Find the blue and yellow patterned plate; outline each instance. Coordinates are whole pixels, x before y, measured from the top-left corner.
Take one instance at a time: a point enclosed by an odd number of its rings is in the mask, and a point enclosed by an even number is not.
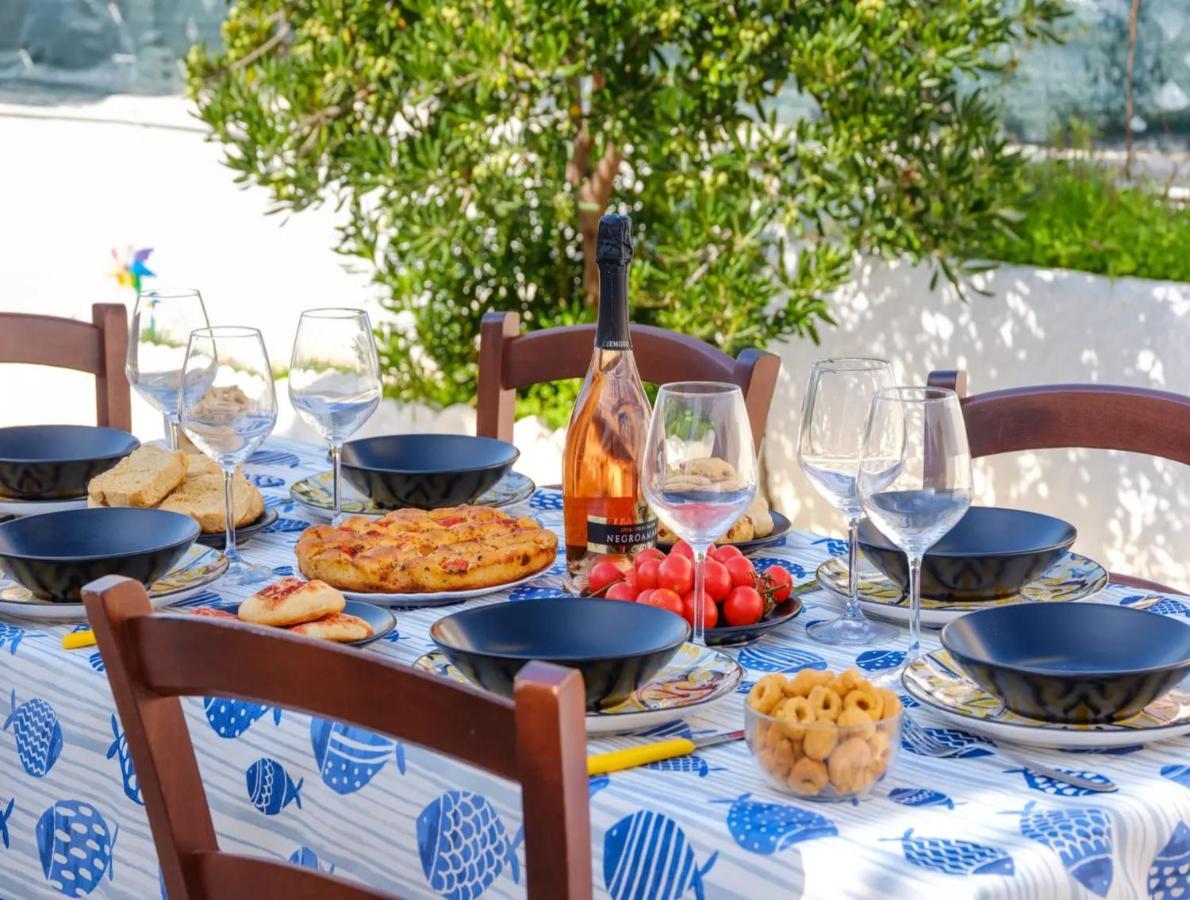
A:
[[[691,714],[704,712],[733,694],[743,677],[743,670],[735,660],[723,652],[686,643],[656,677],[618,705],[586,714],[588,735],[604,735],[641,731]],[[421,657],[413,663],[416,668],[463,683],[471,683],[442,653],[434,651]]]
[[[149,594],[152,607],[159,608],[177,603],[190,597],[222,576],[228,567],[228,560],[221,551],[196,544],[188,549],[178,564],[150,587]],[[25,587],[0,579],[0,612],[30,618],[49,620],[85,619],[85,612],[82,602],[55,602],[36,599]]]
[[[923,598],[921,621],[923,625],[940,627],[968,612],[980,609],[1026,602],[1071,602],[1084,599],[1101,591],[1108,584],[1108,573],[1102,566],[1087,557],[1067,551],[1038,578],[1025,586],[1019,594],[988,601],[970,601],[951,603]],[[894,582],[861,558],[859,581],[859,602],[865,613],[876,617],[908,624],[910,617],[909,600]],[[832,557],[819,567],[816,574],[819,585],[840,598],[846,598],[848,574],[845,557]]]
[[[933,710],[950,723],[968,731],[996,740],[1062,749],[1105,749],[1142,744],[1190,734],[1190,692],[1177,689],[1156,700],[1135,716],[1115,723],[1091,725],[1050,723],[1021,716],[1006,709],[999,700],[963,675],[946,651],[939,650],[916,660],[907,667],[902,676],[903,686],[912,697]]]
[[[332,473],[328,471],[295,482],[290,489],[290,495],[294,502],[316,515],[329,517],[333,508]],[[510,472],[475,501],[475,505],[502,508],[529,499],[536,489],[535,483],[527,476],[517,472]],[[341,508],[345,514],[378,517],[390,511],[374,505],[369,498],[363,497],[344,481],[342,485]]]

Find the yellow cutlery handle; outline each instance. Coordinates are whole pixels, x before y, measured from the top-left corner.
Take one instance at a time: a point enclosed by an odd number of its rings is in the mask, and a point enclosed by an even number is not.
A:
[[[696,748],[692,741],[682,738],[678,738],[594,755],[588,758],[588,775],[598,775],[637,767],[645,764],[688,755],[694,752]]]
[[[63,636],[62,645],[64,649],[77,649],[95,645],[96,641],[93,631],[89,630],[70,633]]]

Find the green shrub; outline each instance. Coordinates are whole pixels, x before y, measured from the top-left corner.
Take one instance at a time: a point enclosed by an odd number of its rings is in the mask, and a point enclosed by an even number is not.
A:
[[[831,2],[687,0],[306,0],[241,0],[230,7],[219,52],[195,48],[188,62],[188,88],[240,179],[265,185],[284,211],[326,202],[346,208],[338,250],[371,266],[394,316],[380,327],[393,395],[444,404],[474,397],[478,321],[487,309],[518,309],[528,329],[588,321],[593,317],[595,224],[607,207],[633,215],[639,246],[631,287],[634,319],[700,336],[731,353],[790,335],[813,337],[829,317],[826,295],[847,278],[854,251],[929,260],[955,283],[967,272],[955,252],[976,243],[1004,218],[1021,161],[1004,146],[995,109],[981,94],[959,91],[975,75],[1006,70],[1023,41],[1050,37],[1063,0],[838,0]],[[565,416],[568,388],[531,391],[524,408]],[[777,116],[778,99],[797,98],[809,111],[788,123]]]

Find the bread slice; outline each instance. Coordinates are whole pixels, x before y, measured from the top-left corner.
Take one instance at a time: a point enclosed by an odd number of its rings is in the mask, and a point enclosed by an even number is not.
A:
[[[93,478],[88,485],[89,505],[119,507],[152,507],[160,503],[167,495],[181,484],[187,473],[188,460],[186,454],[169,450],[155,445],[143,445],[111,469]]]
[[[180,486],[161,502],[160,508],[189,515],[195,519],[204,533],[219,533],[225,531],[225,502],[223,473],[214,462],[204,457],[191,456],[191,469]],[[237,528],[256,520],[264,512],[264,500],[258,489],[247,480],[242,473],[237,471],[233,483],[234,523]]]
[[[337,642],[350,642],[364,639],[371,636],[373,631],[368,622],[356,616],[340,612],[330,614],[311,622],[288,627],[288,631],[295,634]]]
[[[286,577],[264,588],[242,603],[237,614],[241,620],[257,624],[272,626],[291,626],[310,622],[342,611],[346,604],[344,594],[324,582],[316,580],[305,582],[298,578]]]

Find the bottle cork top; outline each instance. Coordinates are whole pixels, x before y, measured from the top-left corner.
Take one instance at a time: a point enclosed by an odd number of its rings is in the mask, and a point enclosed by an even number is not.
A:
[[[631,227],[631,221],[627,216],[616,214],[608,214],[601,217],[598,228],[596,259],[598,263],[608,263],[616,265],[626,265],[631,261],[633,254]]]

